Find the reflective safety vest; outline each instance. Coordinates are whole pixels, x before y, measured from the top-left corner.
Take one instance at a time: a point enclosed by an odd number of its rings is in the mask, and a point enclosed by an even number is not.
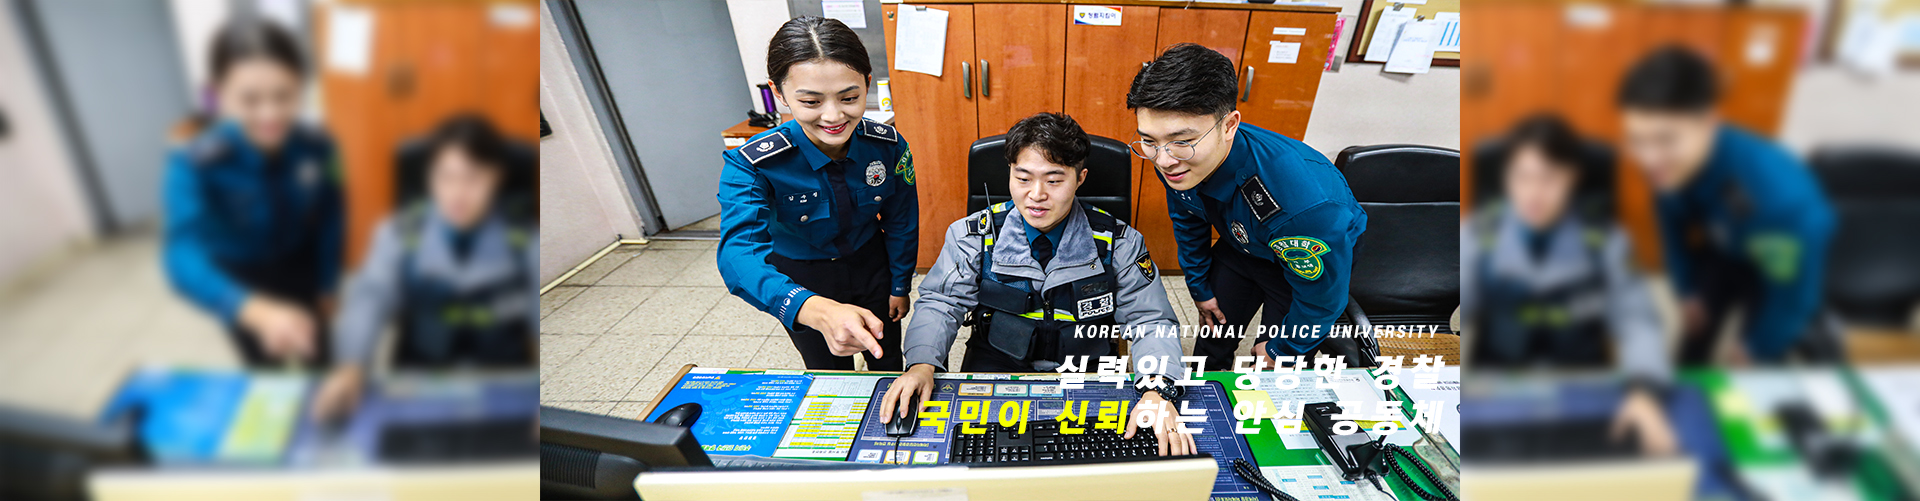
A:
[[[402,312],[395,358],[397,366],[442,367],[453,365],[502,366],[528,366],[534,361],[531,340],[538,320],[515,314],[509,319],[500,318],[502,306],[526,304],[513,296],[533,294],[528,287],[525,253],[533,248],[529,232],[516,227],[509,230],[508,238],[515,255],[512,272],[477,288],[459,292],[443,278],[419,274],[419,239],[425,237],[425,206],[415,206],[399,219],[399,228],[406,251],[401,264]]]
[[[1112,353],[1113,340],[1090,335],[1075,337],[1076,326],[1114,326],[1119,287],[1111,259],[1112,238],[1121,228],[1115,217],[1089,205],[1081,204],[1094,237],[1099,262],[1104,270],[1099,274],[1041,291],[1032,290],[1038,283],[1021,277],[1004,277],[992,271],[994,241],[1012,208],[1009,202],[991,206],[986,220],[975,220],[969,227],[969,234],[983,237],[980,270],[980,286],[977,305],[963,324],[972,326],[974,338],[984,338],[988,345],[1010,357],[1025,362],[1041,360],[1062,361],[1065,356],[1103,356]],[[1076,306],[1084,301],[1107,301],[1107,307],[1091,309],[1102,313],[1088,317],[1076,317]]]

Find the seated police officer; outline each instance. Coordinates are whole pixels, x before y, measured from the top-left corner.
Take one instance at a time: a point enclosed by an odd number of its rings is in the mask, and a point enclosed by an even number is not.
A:
[[[1140,378],[1143,397],[1135,413],[1167,408],[1180,392],[1170,381],[1181,355],[1181,343],[1170,331],[1178,322],[1139,232],[1102,210],[1076,202],[1075,191],[1086,181],[1090,139],[1070,116],[1043,112],[1020,121],[1008,132],[1005,150],[1010,172],[1009,186],[1012,199],[968,216],[949,225],[942,252],[922,284],[913,319],[902,340],[907,371],[892,384],[882,401],[883,422],[912,417],[914,403],[931,397],[934,372],[949,370],[948,355],[961,324],[973,326],[961,372],[1048,372],[1060,367],[1067,357],[1116,356],[1112,337],[1093,335],[1090,327],[1127,328],[1123,335],[1132,340],[1136,367],[1150,357],[1161,364]],[[1194,454],[1193,439],[1173,427],[1175,412],[1160,412],[1154,428],[1162,455]],[[1128,419],[1127,439],[1135,435],[1135,419]],[[1169,335],[1153,335],[1163,327]]]
[[[1612,199],[1610,190],[1582,187],[1581,182],[1605,173],[1591,172],[1580,138],[1555,115],[1541,115],[1522,121],[1510,136],[1508,150],[1497,166],[1503,188],[1497,200],[1482,205],[1461,229],[1462,320],[1471,336],[1464,339],[1470,361],[1477,369],[1536,369],[1573,370],[1613,367],[1627,379],[1629,389],[1614,413],[1613,438],[1636,437],[1640,451],[1656,456],[1673,454],[1678,446],[1659,399],[1672,374],[1664,336],[1644,274],[1632,266],[1628,236],[1612,218],[1606,205],[1586,202]]]
[[[537,357],[538,287],[537,237],[527,223],[508,217],[499,198],[511,161],[506,142],[483,118],[463,115],[444,122],[430,137],[431,158],[427,173],[430,202],[412,204],[380,225],[364,262],[349,282],[335,326],[335,367],[316,395],[312,411],[320,419],[341,416],[357,403],[382,332],[391,322],[399,334],[393,353],[395,366],[414,368],[531,368]]]

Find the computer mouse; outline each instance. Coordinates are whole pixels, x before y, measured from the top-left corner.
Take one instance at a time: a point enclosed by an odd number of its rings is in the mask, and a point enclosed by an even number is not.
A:
[[[689,402],[674,407],[666,411],[656,418],[654,423],[672,426],[687,427],[691,426],[701,415],[702,408],[698,403]]]
[[[896,416],[889,422],[885,424],[885,433],[890,437],[912,436],[916,432],[919,425],[917,415],[922,406],[917,393],[906,397],[909,401],[908,411]]]

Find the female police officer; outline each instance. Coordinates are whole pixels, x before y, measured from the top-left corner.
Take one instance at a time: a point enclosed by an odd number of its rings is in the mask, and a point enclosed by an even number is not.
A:
[[[326,360],[327,348],[319,321],[322,298],[330,296],[339,273],[343,232],[343,210],[332,142],[321,130],[297,124],[304,78],[303,57],[293,36],[281,27],[263,21],[241,20],[226,25],[215,35],[210,56],[217,120],[187,144],[170,153],[166,172],[163,261],[172,283],[187,298],[216,316],[228,326],[246,363],[257,366],[290,359]]]
[[[907,143],[893,127],[862,119],[871,69],[868,54],[854,32],[839,21],[809,16],[790,20],[779,29],[768,46],[768,74],[780,102],[792,109],[792,120],[754,137],[743,146],[723,153],[724,165],[718,197],[722,207],[723,238],[717,255],[720,272],[732,293],[781,320],[809,369],[853,369],[852,353],[866,351],[869,370],[900,371],[900,319],[908,312],[907,291],[916,265],[918,214],[912,160]]]

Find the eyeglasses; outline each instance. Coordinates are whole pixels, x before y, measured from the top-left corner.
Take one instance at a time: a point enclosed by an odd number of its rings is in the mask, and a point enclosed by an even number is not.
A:
[[[1163,152],[1179,161],[1190,160],[1195,155],[1194,145],[1213,131],[1223,122],[1224,116],[1205,133],[1191,141],[1173,141],[1161,146],[1151,145],[1144,139],[1130,143],[1130,151],[1138,157],[1151,161],[1155,160],[1159,153]]]

